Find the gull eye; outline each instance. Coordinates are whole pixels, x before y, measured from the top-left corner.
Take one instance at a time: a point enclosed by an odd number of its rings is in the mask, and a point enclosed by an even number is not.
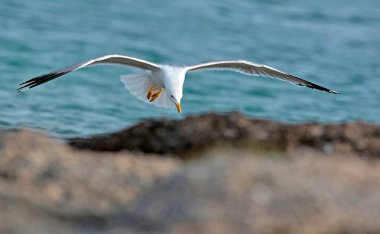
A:
[[[173,94],[172,96],[171,94],[171,98],[174,98]]]

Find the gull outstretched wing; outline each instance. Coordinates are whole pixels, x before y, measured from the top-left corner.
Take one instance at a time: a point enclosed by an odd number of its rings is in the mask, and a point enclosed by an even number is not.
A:
[[[256,64],[248,61],[240,60],[233,60],[229,61],[216,61],[204,63],[187,67],[187,71],[192,72],[190,71],[211,70],[230,70],[239,72],[244,74],[251,75],[260,75],[275,78],[293,83],[298,85],[307,87],[335,94],[338,94],[338,92],[321,86],[297,77],[278,70],[274,68],[261,64]]]
[[[142,69],[152,71],[160,69],[158,65],[147,61],[132,57],[125,56],[121,55],[108,55],[86,61],[81,63],[75,64],[38,76],[24,82],[20,84],[19,91],[24,91],[31,88],[35,87],[52,80],[62,76],[73,71],[77,70],[81,68],[95,65],[100,64],[109,64],[120,65]]]

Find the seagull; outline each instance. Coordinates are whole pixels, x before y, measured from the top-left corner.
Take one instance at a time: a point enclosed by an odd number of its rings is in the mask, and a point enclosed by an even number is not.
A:
[[[108,55],[75,64],[35,77],[20,84],[19,91],[24,91],[42,84],[84,67],[102,64],[122,65],[147,71],[143,74],[122,75],[121,80],[127,90],[132,94],[142,101],[163,108],[176,108],[179,114],[181,111],[181,101],[183,94],[183,86],[186,73],[204,70],[229,70],[239,72],[247,75],[258,76],[265,76],[278,79],[306,87],[323,91],[334,94],[338,94],[338,92],[321,86],[265,65],[243,60],[227,60],[207,62],[189,66],[158,64],[143,60],[138,58],[120,55]]]

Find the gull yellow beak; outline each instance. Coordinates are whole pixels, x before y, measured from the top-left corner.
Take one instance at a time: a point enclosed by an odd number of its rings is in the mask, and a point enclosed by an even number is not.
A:
[[[178,113],[181,113],[181,107],[180,103],[177,103],[176,105]]]

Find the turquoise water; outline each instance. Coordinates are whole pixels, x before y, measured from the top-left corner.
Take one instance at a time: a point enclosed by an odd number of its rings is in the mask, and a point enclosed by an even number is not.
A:
[[[0,111],[0,128],[24,127],[45,130],[53,135],[64,137],[102,133],[117,130],[147,118],[158,117],[182,118],[188,115],[212,111],[216,112],[241,111],[249,116],[291,122],[317,121],[322,122],[336,122],[360,120],[380,123],[380,1],[376,0],[309,0],[224,0],[206,1],[202,0],[154,1],[126,0],[104,1],[79,1],[75,0],[55,1],[44,0],[38,1],[3,0],[0,5]],[[142,103],[126,91],[119,80],[119,75],[134,72],[121,67],[99,66],[78,71],[24,93],[17,93],[16,89],[19,83],[32,77],[76,62],[111,53],[130,55],[160,63],[191,64],[214,59],[244,59],[266,64],[338,91],[342,95],[333,95],[262,77],[250,77],[230,72],[205,72],[189,74],[186,79],[182,103],[183,113],[179,116],[175,110],[161,109]]]

